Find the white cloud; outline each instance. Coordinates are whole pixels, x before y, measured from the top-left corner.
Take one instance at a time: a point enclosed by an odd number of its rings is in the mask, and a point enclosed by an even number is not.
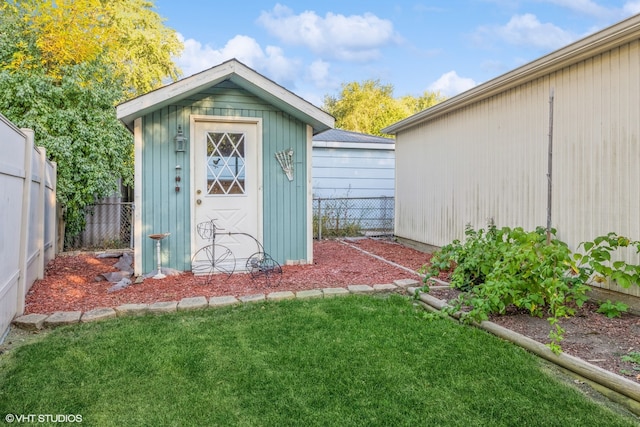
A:
[[[210,68],[232,58],[236,58],[249,66],[254,66],[254,62],[258,59],[264,57],[264,52],[257,42],[252,38],[245,36],[237,36],[227,42],[227,43],[222,49],[216,49],[208,45],[204,45],[195,39],[185,39],[179,34],[179,38],[184,42],[184,49],[181,56],[178,60],[178,64],[182,69],[185,76],[191,75]]]
[[[454,96],[460,93],[472,88],[478,84],[473,79],[460,77],[455,71],[451,71],[444,74],[437,80],[429,86],[428,90],[434,92],[438,91],[442,94],[448,97]]]
[[[201,72],[230,59],[235,58],[286,88],[290,90],[294,90],[305,99],[320,106],[324,97],[318,95],[317,90],[333,89],[340,84],[330,72],[330,63],[319,59],[313,62],[305,68],[301,60],[288,58],[280,47],[274,46],[267,46],[264,50],[256,40],[248,36],[238,35],[231,39],[221,48],[217,49],[193,39],[186,39],[181,34],[177,35],[184,44],[184,50],[181,56],[176,61],[182,70],[185,77]]]
[[[592,28],[585,34],[589,34],[600,29],[605,25],[609,25],[615,21],[621,20],[630,16],[640,13],[640,0],[628,0],[620,7],[609,7],[603,6],[592,0],[540,0],[562,7],[564,7],[576,13],[589,16],[597,19],[600,23]]]
[[[302,65],[300,60],[289,58],[285,56],[284,52],[281,48],[273,46],[267,46],[266,51],[266,56],[261,59],[257,66],[259,70],[264,70],[263,72],[279,84],[285,86],[290,85],[295,88],[295,81],[298,77]]]
[[[319,59],[311,63],[311,64],[308,68],[308,78],[316,87],[321,88],[325,88],[334,86],[329,71],[331,65],[327,62]]]
[[[297,76],[300,66],[299,61],[286,57],[281,48],[273,46],[267,46],[264,50],[255,39],[242,35],[237,35],[226,43],[224,47],[217,49],[193,39],[184,39],[182,35],[177,34],[184,44],[184,50],[177,62],[186,77],[210,68],[230,59],[235,58],[282,85],[292,84]]]
[[[602,6],[591,0],[545,0],[546,2],[558,5],[572,10],[580,13],[596,17],[610,16],[616,12],[611,9]]]
[[[392,22],[369,13],[358,15],[345,16],[340,14],[328,13],[323,18],[312,11],[306,11],[297,15],[289,8],[277,3],[273,10],[267,12],[263,11],[257,21],[270,33],[286,44],[306,47],[317,55],[348,61],[364,62],[381,57],[380,49],[385,46],[399,41],[399,37],[394,31]]]
[[[640,1],[629,1],[624,4],[623,9],[624,13],[627,15],[632,15],[640,13]]]
[[[505,26],[485,26],[478,29],[475,35],[475,39],[483,43],[493,40],[498,39],[513,45],[522,46],[531,46],[549,50],[553,50],[564,46],[575,40],[576,36],[550,23],[541,23],[534,14],[525,14],[523,15],[515,15]]]

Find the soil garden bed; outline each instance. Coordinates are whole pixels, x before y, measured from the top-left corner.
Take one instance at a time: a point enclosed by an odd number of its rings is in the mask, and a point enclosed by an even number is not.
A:
[[[314,265],[283,266],[282,280],[277,286],[252,279],[248,274],[235,274],[228,278],[220,275],[203,286],[203,278],[185,273],[160,280],[148,279],[115,292],[107,292],[114,284],[101,279],[101,274],[115,271],[116,258],[100,258],[93,252],[59,254],[47,267],[44,279],[37,281],[27,295],[25,313],[49,314],[58,311],[86,311],[101,307],[113,307],[127,303],[151,303],[159,301],[178,301],[183,298],[197,296],[239,296],[278,291],[293,291],[354,285],[369,285],[390,283],[399,279],[420,279],[414,271],[429,261],[430,255],[388,240],[370,239],[318,241],[314,243]],[[576,316],[562,320],[561,325],[566,331],[562,347],[565,352],[602,368],[640,383],[639,365],[623,361],[622,357],[630,353],[640,353],[640,317],[624,313],[621,318],[610,319],[596,312],[597,306],[591,302],[579,309]],[[550,328],[547,321],[514,311],[503,316],[494,316],[491,321],[542,343],[547,343]],[[447,289],[433,289],[430,295],[445,300],[455,297],[455,292]],[[386,262],[368,254],[383,258]]]

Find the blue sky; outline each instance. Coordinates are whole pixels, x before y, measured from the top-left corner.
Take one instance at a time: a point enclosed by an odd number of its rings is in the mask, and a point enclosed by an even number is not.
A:
[[[325,95],[338,95],[342,83],[372,79],[394,86],[394,96],[421,95],[425,90],[436,91],[450,97],[507,72],[604,28],[640,12],[640,0],[607,1],[581,0],[479,0],[455,1],[385,0],[261,1],[155,0],[156,10],[166,20],[165,25],[177,31],[185,43],[185,50],[177,62],[186,77],[234,57],[293,92],[318,106],[322,105]]]

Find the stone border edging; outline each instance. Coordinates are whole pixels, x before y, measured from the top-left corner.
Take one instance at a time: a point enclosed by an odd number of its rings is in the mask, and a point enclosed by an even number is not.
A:
[[[15,327],[26,330],[35,330],[79,323],[97,321],[117,317],[131,316],[149,314],[159,314],[171,312],[193,310],[267,301],[276,301],[290,299],[327,298],[352,294],[363,294],[405,291],[408,287],[418,285],[418,281],[410,279],[399,279],[392,284],[360,285],[350,285],[346,287],[328,288],[294,291],[276,291],[265,294],[256,294],[237,297],[231,296],[217,296],[208,298],[201,296],[184,298],[179,301],[161,301],[150,304],[130,303],[111,308],[98,308],[84,312],[78,311],[60,311],[49,314],[40,314],[34,313],[20,316],[14,319],[12,323]]]
[[[501,338],[518,345],[540,357],[584,378],[604,388],[612,391],[625,398],[618,402],[622,404],[635,414],[640,416],[640,385],[628,379],[589,363],[579,358],[563,353],[556,355],[546,345],[489,321],[483,321],[474,325]],[[444,308],[449,306],[446,302],[420,291],[418,299],[432,309],[439,312]],[[408,293],[415,293],[420,288],[407,288]]]

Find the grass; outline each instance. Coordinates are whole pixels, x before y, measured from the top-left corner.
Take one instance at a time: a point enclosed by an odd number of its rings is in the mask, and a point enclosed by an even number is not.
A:
[[[121,319],[61,328],[35,343],[25,345],[0,358],[0,414],[81,414],[84,426],[146,425],[151,426],[178,425],[371,426],[375,425],[502,426],[622,426],[635,424],[553,378],[537,358],[480,330],[441,319],[427,320],[424,312],[407,299],[396,295],[386,298],[355,296],[321,300],[301,300],[244,305],[231,308]]]

